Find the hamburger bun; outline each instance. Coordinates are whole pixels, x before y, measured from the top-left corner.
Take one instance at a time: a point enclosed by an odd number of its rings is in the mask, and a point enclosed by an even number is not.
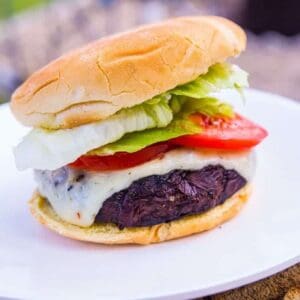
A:
[[[250,195],[250,186],[248,184],[234,195],[228,199],[221,205],[215,207],[207,212],[191,216],[187,216],[177,220],[170,222],[147,227],[126,228],[121,231],[115,224],[95,224],[90,227],[85,228],[70,224],[59,218],[52,208],[49,203],[36,192],[33,196],[29,203],[31,212],[36,219],[42,224],[61,235],[77,240],[103,244],[145,244],[156,243],[191,235],[211,229],[221,224],[235,216],[240,210]]]
[[[18,120],[25,125],[50,129],[70,128],[110,117],[121,109],[139,104],[179,85],[193,80],[200,75],[206,72],[210,66],[216,63],[225,61],[228,57],[235,56],[245,49],[246,39],[245,33],[238,25],[224,18],[211,16],[185,17],[172,19],[158,24],[144,26],[132,31],[101,39],[79,49],[72,51],[50,63],[46,66],[29,77],[13,94],[11,104],[12,111]]]

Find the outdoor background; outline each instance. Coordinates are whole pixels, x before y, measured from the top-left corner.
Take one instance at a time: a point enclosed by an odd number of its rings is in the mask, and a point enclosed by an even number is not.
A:
[[[90,41],[118,31],[123,31],[138,24],[153,22],[173,16],[186,15],[200,15],[211,14],[229,17],[248,30],[248,44],[247,51],[235,62],[250,73],[250,82],[252,87],[266,90],[300,100],[300,0],[294,0],[196,0],[192,1],[176,0],[73,0],[56,1],[50,0],[0,0],[0,102],[8,101],[13,90],[33,72],[61,54],[75,47],[80,46]]]

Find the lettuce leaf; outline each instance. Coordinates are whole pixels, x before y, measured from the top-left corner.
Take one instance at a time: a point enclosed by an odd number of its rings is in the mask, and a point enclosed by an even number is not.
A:
[[[208,97],[200,100],[190,98],[186,99],[183,105],[182,106],[182,112],[186,115],[197,112],[211,117],[221,117],[230,118],[234,117],[234,112],[233,108],[230,104],[219,101],[217,98],[209,97]]]
[[[96,149],[89,152],[88,155],[111,155],[117,152],[125,152],[132,153],[140,150],[150,145],[168,140],[184,135],[199,133],[202,129],[190,120],[186,119],[179,119],[173,121],[167,126],[163,128],[157,128],[145,130],[141,132],[137,132],[129,133],[119,140],[115,142]]]
[[[188,83],[179,86],[168,92],[173,95],[185,96],[198,99],[206,97],[212,93],[220,91],[222,89],[236,88],[239,92],[241,88],[248,86],[248,79],[247,81],[248,74],[237,66],[226,63],[219,63],[210,67],[207,73],[199,76],[194,80]]]
[[[140,150],[155,143],[166,141],[180,136],[194,134],[201,132],[202,128],[189,119],[188,116],[193,113],[200,112],[203,114],[210,116],[227,117],[231,118],[234,114],[232,107],[228,104],[223,103],[215,98],[205,98],[200,101],[196,99],[188,99],[181,105],[181,109],[179,113],[177,113],[173,121],[168,126],[161,128],[155,128],[146,130],[139,132],[128,133],[118,141],[111,143],[97,149],[91,151],[86,155],[111,155],[117,152],[125,152],[132,153]]]
[[[82,155],[93,149],[107,144],[120,139],[127,133],[140,131],[152,128],[158,128],[167,126],[173,120],[173,113],[166,100],[163,99],[155,104],[147,103],[130,108],[121,110],[121,111],[109,118],[98,122],[87,124],[69,129],[55,130],[33,129],[14,149],[15,160],[18,169],[23,170],[28,168],[32,168],[44,170],[53,170],[72,162]]]

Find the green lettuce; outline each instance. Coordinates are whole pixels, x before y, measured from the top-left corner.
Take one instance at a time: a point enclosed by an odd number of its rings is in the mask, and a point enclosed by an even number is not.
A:
[[[232,117],[234,114],[232,107],[228,104],[223,103],[215,98],[206,98],[199,100],[190,98],[185,100],[181,107],[180,112],[177,112],[172,122],[165,127],[148,129],[143,131],[128,133],[119,140],[89,152],[88,155],[111,155],[117,152],[124,152],[133,153],[153,144],[165,141],[185,135],[197,134],[203,129],[197,124],[188,118],[190,114],[198,112],[209,116]]]
[[[181,110],[185,115],[189,115],[196,112],[200,113],[207,116],[214,117],[232,118],[234,116],[234,112],[233,108],[230,104],[219,101],[217,98],[212,97],[208,97],[200,100],[189,98],[185,100],[182,106]]]
[[[210,67],[207,73],[188,83],[179,86],[169,91],[155,97],[140,105],[147,108],[152,112],[155,112],[156,119],[160,114],[152,108],[157,106],[164,107],[161,111],[161,116],[164,117],[166,112],[168,116],[171,110],[174,117],[173,121],[165,126],[156,126],[162,128],[154,128],[125,134],[121,139],[90,151],[87,155],[111,155],[117,152],[125,152],[132,153],[140,150],[152,144],[169,140],[180,136],[199,133],[202,129],[188,118],[189,115],[197,112],[212,117],[219,117],[232,118],[234,115],[234,110],[230,104],[224,103],[213,97],[209,97],[210,94],[214,93],[226,88],[235,88],[240,92],[242,88],[248,86],[247,73],[238,67],[227,63],[219,63]],[[159,124],[159,119],[155,121]]]
[[[237,66],[226,63],[219,63],[210,67],[206,74],[201,75],[194,80],[188,83],[179,86],[168,92],[172,95],[185,96],[198,99],[203,98],[208,96],[212,93],[220,91],[222,89],[236,88],[239,92],[241,88],[248,86],[248,79],[247,81],[248,74]]]
[[[174,119],[174,114],[166,99],[162,99],[155,104],[147,103],[133,107],[121,110],[109,118],[96,122],[83,125],[69,129],[49,130],[38,128],[31,130],[15,148],[14,151],[15,158],[18,169],[23,170],[29,168],[53,170],[72,162],[89,151],[121,139],[126,134],[130,132],[136,132],[154,128],[166,127]]]
[[[169,125],[163,128],[156,128],[145,130],[141,132],[137,132],[129,133],[119,140],[89,152],[88,155],[111,155],[117,152],[125,152],[132,153],[140,150],[150,145],[168,140],[184,135],[199,133],[202,129],[200,127],[190,120],[186,119],[178,119],[172,121]]]

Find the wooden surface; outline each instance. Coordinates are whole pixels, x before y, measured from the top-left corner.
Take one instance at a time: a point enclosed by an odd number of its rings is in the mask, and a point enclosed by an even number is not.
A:
[[[291,300],[300,300],[300,264],[298,264],[284,271],[272,276],[265,279],[249,285],[223,293],[207,297],[202,298],[200,299],[207,300],[272,300],[278,299]]]

